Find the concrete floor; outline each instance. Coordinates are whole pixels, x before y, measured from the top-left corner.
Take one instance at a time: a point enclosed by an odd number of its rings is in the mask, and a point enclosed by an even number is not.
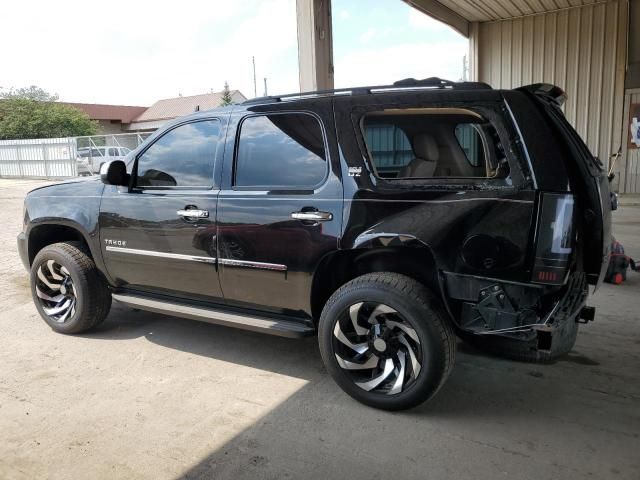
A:
[[[16,253],[14,240],[21,227],[22,197],[39,182],[0,180],[0,292],[0,479],[64,478],[241,479],[245,478],[362,479],[392,478],[467,479],[640,479],[640,274],[632,274],[624,286],[605,285],[590,302],[598,308],[597,322],[582,328],[574,352],[554,365],[535,366],[488,357],[461,345],[452,377],[433,401],[407,413],[387,413],[364,407],[343,394],[324,371],[315,340],[295,341],[129,310],[115,304],[107,321],[97,332],[76,337],[54,334],[37,315],[28,290],[28,280]],[[640,259],[640,207],[629,206],[616,213],[616,233],[631,254]]]

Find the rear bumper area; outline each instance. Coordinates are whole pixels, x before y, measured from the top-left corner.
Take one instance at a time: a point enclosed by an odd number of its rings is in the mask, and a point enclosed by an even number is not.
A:
[[[572,337],[575,338],[577,325],[586,303],[588,295],[588,286],[586,274],[581,273],[579,274],[573,273],[570,278],[563,295],[557,301],[542,323],[532,326],[533,334],[537,335],[537,344],[539,350],[547,351],[552,354],[563,349],[568,339]]]
[[[570,275],[566,284],[558,288],[526,283],[509,282],[498,279],[444,272],[444,284],[450,309],[457,320],[458,327],[467,332],[482,335],[508,334],[516,332],[557,329],[563,322],[576,319],[585,305],[588,294],[587,276],[581,272],[575,272]]]
[[[565,285],[559,288],[553,288],[533,284],[509,282],[490,278],[470,276],[444,272],[445,286],[451,312],[463,336],[476,338],[475,343],[498,346],[500,351],[504,353],[506,344],[513,358],[523,356],[513,352],[537,352],[549,358],[565,353],[574,344],[578,328],[577,322],[581,319],[587,321],[593,319],[594,309],[585,306],[588,295],[587,276],[583,273],[571,273]]]
[[[20,257],[23,264],[26,270],[29,271],[30,269],[29,261],[28,257],[27,240],[23,231],[17,236],[17,246]]]

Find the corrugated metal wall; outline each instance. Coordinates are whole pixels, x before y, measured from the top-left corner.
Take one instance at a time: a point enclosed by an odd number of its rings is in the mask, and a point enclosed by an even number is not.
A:
[[[567,117],[595,154],[604,162],[621,147],[628,12],[628,2],[624,0],[604,2],[509,20],[480,23],[478,27],[478,78],[497,88],[512,88],[532,83],[545,82],[558,85],[568,93],[569,98],[564,108]]]
[[[631,104],[640,104],[640,89],[628,90],[625,99],[624,130],[624,134],[623,138],[625,143],[623,150],[624,155],[626,159],[626,166],[622,180],[625,186],[624,191],[630,193],[640,193],[640,149],[628,148],[628,143],[630,132],[630,121],[629,108]]]

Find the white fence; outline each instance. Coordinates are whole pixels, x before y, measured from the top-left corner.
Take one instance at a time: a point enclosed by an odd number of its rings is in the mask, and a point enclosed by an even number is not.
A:
[[[0,140],[0,177],[22,177],[49,178],[72,177],[77,175],[75,139],[71,138],[58,138],[54,139],[12,140]]]
[[[78,169],[78,149],[88,148],[92,151],[105,152],[99,147],[125,147],[133,150],[148,137],[151,133],[135,133],[131,134],[100,135],[88,137],[76,137],[45,139],[13,140],[0,140],[0,177],[31,178],[63,178],[76,176],[80,173]]]

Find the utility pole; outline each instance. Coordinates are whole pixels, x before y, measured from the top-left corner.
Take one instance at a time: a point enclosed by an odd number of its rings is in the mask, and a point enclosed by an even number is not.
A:
[[[264,95],[265,97],[268,96],[267,83],[267,79],[268,78],[264,77]]]
[[[257,97],[257,90],[256,75],[255,60],[255,56],[252,56],[253,72],[254,93],[254,97]]]
[[[463,68],[462,81],[465,81],[465,83],[468,79],[468,66],[467,57],[465,54],[463,57]]]

